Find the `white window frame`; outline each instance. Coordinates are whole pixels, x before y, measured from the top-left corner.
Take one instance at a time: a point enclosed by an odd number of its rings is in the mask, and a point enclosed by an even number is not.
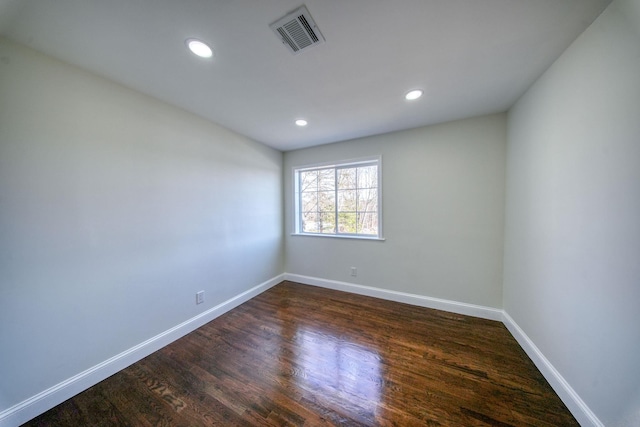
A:
[[[294,222],[292,235],[297,236],[305,236],[356,239],[371,240],[385,240],[383,235],[382,194],[382,156],[374,156],[370,157],[332,162],[319,163],[301,166],[294,166],[292,169],[292,178],[294,195],[293,200]],[[300,172],[321,169],[338,169],[377,165],[377,197],[378,231],[377,235],[350,233],[340,233],[336,224],[336,233],[318,233],[304,232],[302,226],[302,212],[300,192]],[[338,219],[338,201],[336,196],[336,222]],[[337,182],[336,184],[336,193],[337,191]]]

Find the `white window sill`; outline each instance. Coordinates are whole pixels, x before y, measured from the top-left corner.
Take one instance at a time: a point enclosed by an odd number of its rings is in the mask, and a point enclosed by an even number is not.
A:
[[[326,234],[302,233],[301,233],[291,233],[291,236],[314,237],[333,238],[344,239],[361,240],[384,241],[387,240],[383,237],[369,236],[344,235]]]

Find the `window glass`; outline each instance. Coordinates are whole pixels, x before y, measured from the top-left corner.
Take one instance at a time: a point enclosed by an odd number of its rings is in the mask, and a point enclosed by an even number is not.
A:
[[[330,166],[298,168],[294,169],[295,187],[295,215],[296,221],[295,234],[339,235],[354,237],[381,237],[380,208],[381,193],[380,184],[380,158],[362,161],[338,164]]]

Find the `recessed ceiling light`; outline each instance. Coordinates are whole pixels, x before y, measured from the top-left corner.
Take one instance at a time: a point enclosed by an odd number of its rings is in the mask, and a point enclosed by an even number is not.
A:
[[[213,52],[211,48],[205,43],[199,40],[195,39],[187,39],[185,43],[192,53],[200,57],[205,58],[209,58],[213,56]]]
[[[302,127],[307,126],[308,123],[307,120],[301,119],[299,119],[295,121],[295,123],[296,125]]]
[[[423,91],[418,89],[414,90],[412,90],[405,95],[405,99],[408,100],[414,100],[419,98],[423,95]]]

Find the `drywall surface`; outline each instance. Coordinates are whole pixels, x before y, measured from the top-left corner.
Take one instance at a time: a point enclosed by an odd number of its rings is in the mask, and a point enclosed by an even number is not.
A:
[[[283,272],[282,211],[282,154],[197,117],[2,39],[0,51],[0,412],[277,275]],[[195,292],[205,290],[205,303],[196,306]]]
[[[488,116],[294,151],[285,152],[285,232],[286,272],[291,273],[491,307],[501,307],[505,151],[506,141],[506,115]],[[385,241],[357,240],[291,235],[294,229],[293,206],[293,167],[317,163],[354,159],[382,155],[383,227]],[[351,266],[357,267],[357,278],[350,275]]]
[[[640,0],[615,0],[519,101],[509,112],[504,282],[504,308],[606,426],[640,425],[640,198]]]

